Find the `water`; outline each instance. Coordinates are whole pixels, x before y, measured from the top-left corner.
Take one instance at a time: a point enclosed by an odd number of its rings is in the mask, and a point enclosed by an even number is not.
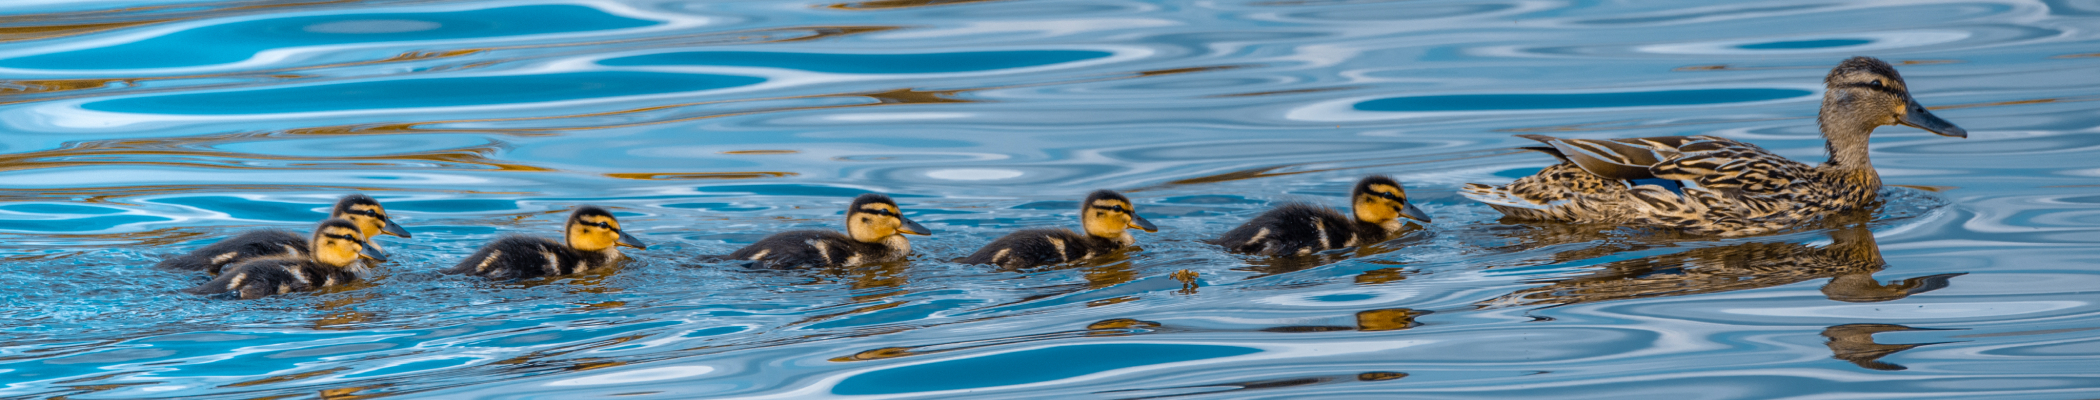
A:
[[[2092,299],[2100,237],[2100,134],[2100,4],[2079,1],[1863,2],[1272,1],[616,1],[525,3],[486,1],[110,1],[0,4],[0,189],[0,396],[95,398],[528,398],[1056,397],[1085,398],[1372,396],[1618,398],[2092,398],[2100,386],[2100,307]],[[1706,133],[1745,140],[1801,160],[1823,159],[1812,119],[1828,66],[1852,54],[1895,61],[1921,103],[1972,132],[1966,141],[1886,126],[1873,139],[1889,202],[1868,215],[1769,236],[1716,240],[1625,228],[1516,224],[1454,194],[1463,182],[1503,183],[1551,163],[1513,133],[1595,138]],[[337,196],[354,190],[378,196],[415,238],[378,238],[395,258],[367,282],[331,292],[232,302],[176,293],[203,278],[149,269],[152,262],[248,228],[308,228]],[[1321,262],[1278,262],[1227,255],[1201,242],[1278,201],[1339,203],[1356,177],[1391,173],[1438,222],[1376,247],[1325,255]],[[915,238],[912,262],[840,271],[754,271],[698,261],[784,229],[836,229],[846,200],[867,191],[891,193],[937,236]],[[555,235],[563,212],[580,203],[607,206],[652,247],[618,270],[524,282],[488,282],[434,274],[499,234]],[[1141,248],[1094,264],[1015,271],[948,263],[1014,228],[1073,225],[1076,200],[1095,188],[1123,189],[1162,232],[1138,235]]]

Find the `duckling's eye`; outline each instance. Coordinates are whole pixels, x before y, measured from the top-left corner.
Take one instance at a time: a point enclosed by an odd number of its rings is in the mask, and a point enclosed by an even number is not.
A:
[[[1869,82],[1870,87],[1871,86],[1877,87],[1881,87],[1884,85],[1882,81],[1878,79]]]

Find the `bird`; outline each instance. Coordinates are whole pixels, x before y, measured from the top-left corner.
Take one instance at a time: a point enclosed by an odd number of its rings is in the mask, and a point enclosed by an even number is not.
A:
[[[1128,233],[1128,229],[1140,229],[1146,232],[1157,232],[1156,226],[1135,212],[1134,206],[1128,198],[1112,190],[1099,190],[1089,194],[1081,204],[1080,219],[1084,234],[1058,228],[1042,228],[1017,231],[995,240],[959,262],[966,264],[985,264],[1011,268],[1024,268],[1078,262],[1109,253],[1134,244],[1135,239]]]
[[[931,230],[903,216],[895,202],[886,195],[870,193],[858,196],[849,205],[846,215],[846,231],[798,230],[775,234],[753,243],[730,254],[725,258],[751,262],[770,268],[848,267],[900,260],[911,252],[910,243],[903,235],[932,235]]]
[[[369,268],[362,260],[384,262],[387,258],[379,249],[366,245],[358,224],[346,219],[331,218],[317,225],[305,251],[279,254],[245,260],[231,265],[213,279],[201,285],[182,290],[187,293],[205,295],[235,292],[240,299],[252,299],[299,291],[309,291],[346,284],[359,280]]]
[[[1562,162],[1502,186],[1468,184],[1460,193],[1516,219],[1588,224],[1615,224],[1672,228],[1699,235],[1738,237],[1774,232],[1875,202],[1883,182],[1869,161],[1868,137],[1879,125],[1906,125],[1948,137],[1967,138],[1967,131],[1929,112],[1913,98],[1906,83],[1892,66],[1876,58],[1860,56],[1844,60],[1824,77],[1826,88],[1817,120],[1830,159],[1814,166],[1790,160],[1752,144],[1715,136],[1675,136],[1617,139],[1572,139],[1533,135],[1518,135],[1547,145],[1522,148],[1551,154]]]
[[[155,269],[185,271],[203,271],[211,275],[219,275],[223,267],[248,260],[280,255],[301,256],[301,252],[309,246],[306,237],[284,230],[267,229],[249,231],[204,247],[186,254],[165,259],[155,265]],[[343,197],[332,208],[329,218],[350,221],[358,230],[357,237],[369,247],[378,248],[370,239],[380,233],[405,238],[413,237],[406,229],[392,221],[378,201],[364,194],[351,194]]]
[[[484,246],[451,268],[441,271],[446,274],[462,274],[494,279],[523,279],[574,274],[608,266],[625,258],[618,249],[619,245],[646,250],[646,244],[624,230],[611,212],[597,206],[580,206],[570,213],[564,227],[564,240],[560,242],[540,237],[517,235],[500,238]]]
[[[1331,208],[1301,203],[1288,203],[1266,212],[1227,232],[1210,243],[1225,247],[1229,252],[1267,256],[1304,255],[1322,251],[1379,243],[1404,227],[1403,218],[1428,223],[1433,222],[1431,217],[1409,202],[1400,183],[1389,177],[1374,175],[1363,178],[1355,185],[1351,195],[1351,213],[1347,216]]]

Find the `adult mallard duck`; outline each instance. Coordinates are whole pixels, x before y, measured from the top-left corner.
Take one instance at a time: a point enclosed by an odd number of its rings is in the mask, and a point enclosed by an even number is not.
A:
[[[1968,137],[1965,130],[1932,114],[1910,96],[1905,82],[1891,65],[1872,57],[1853,57],[1836,66],[1824,79],[1827,86],[1818,119],[1830,159],[1814,166],[1787,159],[1751,144],[1714,136],[1682,136],[1617,139],[1565,139],[1534,135],[1518,135],[1549,145],[1525,148],[1548,153],[1564,162],[1501,187],[1470,183],[1461,193],[1514,218],[1579,223],[1631,224],[1678,228],[1690,233],[1729,236],[1755,235],[1786,228],[1873,203],[1882,184],[1869,159],[1868,140],[1875,127],[1902,124],[1950,137]]]

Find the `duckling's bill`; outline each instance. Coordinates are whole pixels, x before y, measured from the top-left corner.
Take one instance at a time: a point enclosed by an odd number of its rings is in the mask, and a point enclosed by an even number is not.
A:
[[[646,244],[633,235],[627,233],[623,231],[616,231],[618,235],[617,245],[641,249],[645,249],[647,248]]]
[[[1404,207],[1400,210],[1400,214],[1405,217],[1419,221],[1423,223],[1432,223],[1433,221],[1429,215],[1411,203],[1403,203]]]
[[[900,233],[918,235],[932,235],[933,231],[916,222],[909,219],[901,215],[896,216],[901,223],[899,230]]]
[[[1130,213],[1129,215],[1131,219],[1128,225],[1131,228],[1139,229],[1145,232],[1157,232],[1158,228],[1148,220],[1134,213]]]
[[[377,262],[385,262],[389,260],[387,256],[380,250],[371,246],[363,246],[359,253],[359,255],[365,258],[371,259]]]
[[[413,236],[405,228],[388,218],[386,219],[382,219],[383,223],[382,232],[386,234],[404,238],[410,238]]]

